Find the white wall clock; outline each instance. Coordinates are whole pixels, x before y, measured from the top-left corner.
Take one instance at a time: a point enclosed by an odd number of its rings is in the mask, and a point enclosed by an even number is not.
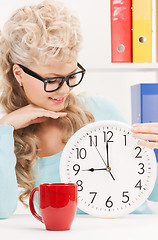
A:
[[[98,121],[87,125],[78,130],[68,141],[62,153],[60,165],[60,176],[62,182],[75,182],[78,187],[78,208],[93,216],[109,218],[119,217],[132,212],[142,204],[149,196],[154,186],[157,174],[157,167],[156,158],[153,150],[138,146],[137,144],[137,140],[131,136],[130,127],[129,125],[115,121]]]

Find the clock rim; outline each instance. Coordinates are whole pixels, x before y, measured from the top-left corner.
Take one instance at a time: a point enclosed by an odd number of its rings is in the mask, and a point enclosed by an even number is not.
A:
[[[100,121],[96,121],[88,124],[76,131],[70,138],[65,146],[60,159],[60,178],[62,182],[69,182],[71,181],[67,181],[67,175],[64,166],[64,158],[65,153],[67,156],[69,153],[70,148],[72,148],[72,144],[78,135],[83,135],[81,134],[85,133],[85,128],[87,132],[88,131],[92,128],[95,128],[96,125],[98,127],[96,128],[103,127],[103,124],[114,125],[120,127],[125,127],[129,129],[130,132],[131,127],[130,125],[123,122],[112,120],[102,120]],[[152,166],[156,165],[153,167],[152,180],[150,184],[150,189],[149,187],[145,193],[145,197],[144,195],[139,199],[141,200],[136,202],[137,204],[134,204],[133,208],[131,207],[130,206],[130,212],[128,207],[127,211],[124,211],[122,214],[119,210],[118,213],[112,214],[111,212],[111,216],[107,215],[107,213],[106,213],[102,215],[98,214],[91,209],[87,209],[81,206],[80,208],[80,203],[77,203],[77,207],[86,213],[87,213],[93,216],[101,218],[116,218],[121,217],[128,214],[132,212],[142,205],[148,198],[152,191],[155,185],[156,180],[157,176],[157,164],[156,157],[153,150],[145,147],[142,148],[145,148],[147,151],[152,152],[153,156]],[[66,160],[65,163],[67,162]]]

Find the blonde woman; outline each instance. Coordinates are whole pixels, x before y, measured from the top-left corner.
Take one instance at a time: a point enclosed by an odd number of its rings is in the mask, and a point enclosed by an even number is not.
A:
[[[25,199],[27,200],[32,189],[42,183],[47,182],[60,182],[59,171],[59,164],[62,151],[66,143],[75,131],[87,124],[94,121],[106,119],[111,119],[120,121],[124,121],[124,119],[113,103],[104,97],[94,96],[75,95],[72,90],[84,80],[85,70],[81,63],[77,62],[81,41],[80,25],[78,20],[64,5],[54,1],[45,1],[36,5],[27,6],[14,12],[4,25],[0,39],[0,52],[1,90],[2,92],[0,102],[5,114],[0,120],[0,218],[7,218],[11,216],[16,209],[18,200],[18,186],[22,189],[19,198],[22,203],[27,206]],[[78,209],[77,213],[84,213]]]

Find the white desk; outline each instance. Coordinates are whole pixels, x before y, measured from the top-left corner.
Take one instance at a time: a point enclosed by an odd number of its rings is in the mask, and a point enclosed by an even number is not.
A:
[[[103,219],[97,218],[87,215],[77,215],[74,220],[70,231],[62,231],[58,232],[54,231],[49,231],[45,230],[45,226],[40,222],[34,218],[31,214],[14,214],[11,218],[4,220],[0,220],[0,239],[8,240],[13,239],[19,239],[24,240],[26,239],[31,240],[35,239],[42,240],[79,240],[90,240],[94,239],[99,240],[103,239],[106,240],[112,240],[116,239],[121,240],[147,240],[158,239],[158,214],[150,215],[129,215],[123,218],[115,219]]]

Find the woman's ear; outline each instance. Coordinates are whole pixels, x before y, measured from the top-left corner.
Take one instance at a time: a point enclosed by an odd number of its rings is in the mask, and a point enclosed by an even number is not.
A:
[[[13,73],[15,78],[18,82],[20,85],[21,86],[22,86],[23,80],[23,74],[22,70],[19,65],[15,64],[13,66]]]

